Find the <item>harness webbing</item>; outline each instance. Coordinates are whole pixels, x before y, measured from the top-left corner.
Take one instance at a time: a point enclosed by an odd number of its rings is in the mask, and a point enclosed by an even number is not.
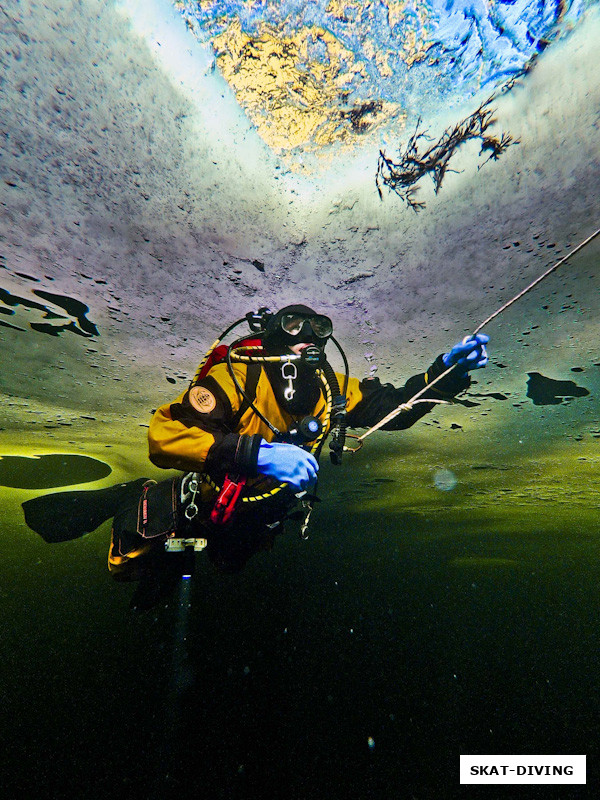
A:
[[[260,377],[262,368],[260,364],[254,363],[250,363],[247,368],[246,380],[244,390],[244,394],[242,402],[238,410],[229,424],[234,431],[244,414],[255,400],[257,387]]]

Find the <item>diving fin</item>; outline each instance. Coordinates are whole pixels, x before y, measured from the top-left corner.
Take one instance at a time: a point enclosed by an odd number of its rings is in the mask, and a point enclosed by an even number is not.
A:
[[[98,490],[61,492],[39,496],[26,501],[22,505],[26,524],[48,543],[57,543],[76,539],[95,530],[104,522],[114,516],[120,508],[137,503],[147,478],[141,478],[134,481],[119,484]]]

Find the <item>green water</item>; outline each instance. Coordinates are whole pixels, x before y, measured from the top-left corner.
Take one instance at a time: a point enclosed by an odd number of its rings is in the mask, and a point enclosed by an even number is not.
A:
[[[240,576],[221,576],[198,554],[185,643],[175,641],[179,615],[174,601],[136,617],[127,609],[132,587],[113,583],[105,568],[109,523],[82,540],[49,546],[24,527],[18,504],[35,492],[2,489],[4,551],[1,612],[4,733],[3,772],[8,797],[74,797],[323,798],[586,797],[597,775],[600,659],[598,625],[600,546],[598,538],[597,439],[587,432],[545,440],[540,430],[528,439],[511,423],[500,437],[495,424],[459,431],[444,427],[422,425],[404,434],[379,434],[340,469],[323,466],[320,493],[325,500],[314,512],[309,542],[300,541],[293,530],[277,540],[274,552],[256,555]],[[588,754],[588,787],[459,787],[459,754]],[[133,451],[117,438],[102,440],[103,458],[114,463],[113,474],[91,488],[144,474],[144,449]],[[195,680],[185,692],[173,693],[174,654],[186,656]],[[445,492],[434,484],[439,470],[451,470],[457,485]],[[573,427],[573,411],[559,407],[556,412]],[[535,433],[532,416],[524,430]]]

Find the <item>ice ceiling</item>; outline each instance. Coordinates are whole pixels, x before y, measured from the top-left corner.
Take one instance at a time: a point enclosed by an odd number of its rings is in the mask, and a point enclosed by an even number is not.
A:
[[[261,305],[307,302],[332,315],[355,375],[373,375],[398,383],[421,368],[599,226],[599,165],[598,4],[593,2],[391,2],[181,2],[125,0],[119,3],[8,0],[1,10],[0,242],[1,442],[3,454],[82,453],[110,460],[113,477],[146,471],[145,429],[151,409],[179,394],[213,336],[233,319]],[[431,463],[474,458],[538,457],[541,443],[565,465],[581,454],[588,468],[599,433],[598,260],[597,241],[490,327],[492,364],[478,380],[470,400],[406,436]],[[452,153],[439,192],[426,170],[413,187],[423,207],[419,213],[384,186],[381,199],[374,183],[380,149],[396,160],[416,129],[421,152],[466,120],[491,97],[489,136],[509,135],[513,143],[497,158],[487,159],[483,139],[465,140]],[[529,390],[538,375],[558,382],[553,401],[537,403]]]

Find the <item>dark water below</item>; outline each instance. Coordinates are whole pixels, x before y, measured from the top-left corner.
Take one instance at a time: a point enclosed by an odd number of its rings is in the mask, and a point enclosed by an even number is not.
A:
[[[598,539],[574,520],[569,530],[479,530],[433,521],[426,526],[407,514],[346,512],[343,505],[323,505],[315,512],[311,540],[302,543],[293,532],[279,539],[273,553],[257,555],[240,576],[221,576],[198,554],[184,644],[181,640],[183,617],[175,601],[135,617],[127,610],[132,587],[111,582],[105,567],[109,525],[78,541],[49,546],[22,527],[1,529],[2,538],[13,536],[2,570],[2,797],[11,798],[279,798],[306,800],[310,798],[591,798],[598,773],[599,648],[598,595],[600,567]],[[459,754],[588,754],[588,787],[459,787]]]

